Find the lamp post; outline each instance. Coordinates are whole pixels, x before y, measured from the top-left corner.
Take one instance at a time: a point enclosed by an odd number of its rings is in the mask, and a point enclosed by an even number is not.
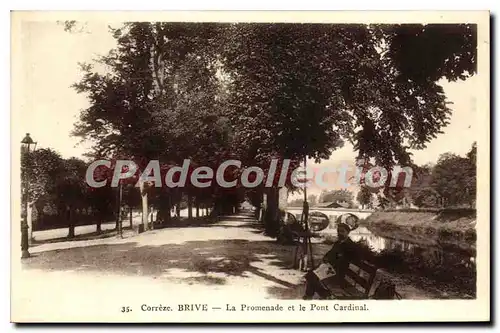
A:
[[[29,249],[28,224],[27,218],[28,218],[29,189],[29,181],[30,183],[29,174],[29,170],[25,170],[25,180],[24,193],[25,191],[23,206],[24,206],[23,213],[23,217],[21,223],[21,249],[22,251],[21,258],[26,258],[30,257]],[[22,146],[21,155],[25,150],[27,158],[29,158],[30,148],[32,144],[36,148],[36,142],[34,142],[28,132],[21,142]],[[27,163],[26,168],[30,168],[29,163]]]

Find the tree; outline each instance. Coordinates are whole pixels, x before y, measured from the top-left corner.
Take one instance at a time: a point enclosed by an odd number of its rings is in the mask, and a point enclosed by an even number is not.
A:
[[[397,163],[407,166],[411,161],[410,149],[421,149],[447,125],[450,113],[442,87],[435,82],[441,77],[464,78],[461,73],[475,67],[475,46],[473,38],[454,43],[450,50],[444,41],[449,37],[441,31],[454,31],[453,36],[461,35],[462,26],[439,26],[432,29],[422,25],[416,28],[425,32],[421,36],[442,42],[440,49],[445,56],[432,63],[432,71],[425,72],[424,80],[411,80],[412,74],[406,64],[414,45],[400,45],[401,36],[415,28],[410,26],[322,25],[271,24],[235,24],[228,28],[228,43],[220,43],[228,48],[224,51],[224,70],[228,72],[234,92],[230,95],[235,117],[230,119],[238,126],[239,139],[247,144],[246,153],[250,160],[265,161],[276,155],[298,161],[307,156],[318,160],[328,158],[333,150],[341,146],[344,139],[352,142],[362,158],[373,158],[376,164],[389,168]],[[463,49],[454,46],[466,44]],[[472,56],[461,55],[470,51]]]
[[[71,158],[63,161],[63,171],[58,175],[56,183],[56,201],[59,208],[60,216],[64,216],[67,220],[68,226],[69,228],[68,237],[71,238],[75,236],[75,213],[77,209],[85,208],[87,205],[86,199],[88,196],[86,195],[87,187],[85,183],[85,178],[87,167],[85,162],[76,158]]]
[[[303,203],[303,199],[295,199],[291,200],[288,204],[289,206],[294,207],[302,207]]]
[[[468,200],[471,206],[475,206],[476,201],[477,189],[477,145],[475,141],[470,150],[467,154],[467,159],[469,163],[468,167],[466,171],[465,181],[467,192],[466,191],[467,196],[467,200]]]
[[[470,160],[471,164],[475,166],[477,162],[477,144],[475,141],[472,145],[471,149],[467,154],[467,158]]]
[[[272,158],[291,159],[294,167],[309,157],[317,160],[326,159],[346,141],[352,142],[360,157],[387,168],[396,164],[411,165],[410,149],[422,149],[448,124],[450,113],[442,87],[436,83],[442,77],[452,80],[463,79],[475,72],[476,54],[474,25],[379,25],[279,24],[184,24],[139,22],[126,24],[123,28],[112,30],[119,46],[100,61],[111,69],[109,74],[101,74],[86,65],[84,79],[76,85],[78,91],[88,93],[91,107],[83,111],[76,133],[95,140],[100,151],[116,151],[144,159],[158,158],[167,163],[178,164],[183,158],[191,157],[201,164],[216,165],[226,158],[239,158],[244,166],[255,165],[267,170]],[[278,184],[270,188],[263,188],[258,193],[266,196],[266,232],[272,236],[278,231]],[[240,189],[225,191],[215,186],[210,190],[216,206],[222,207],[225,200],[241,200]],[[436,49],[437,54],[426,68],[414,55],[426,41]],[[192,196],[200,195],[198,190],[186,188],[176,194],[177,201],[183,193]]]
[[[412,80],[421,84],[437,81],[443,77],[450,81],[463,80],[477,72],[477,24],[399,24],[397,25],[379,25],[375,27],[383,33],[379,36],[388,42],[386,51],[405,80]]]
[[[471,204],[472,193],[474,192],[474,198],[475,196],[475,191],[471,180],[471,163],[469,159],[450,153],[446,153],[441,155],[432,173],[432,186],[441,200],[440,205],[445,207],[457,205],[466,203]]]
[[[132,217],[133,209],[141,206],[141,196],[139,192],[135,187],[135,183],[131,183],[127,184],[122,185],[122,201],[124,205],[128,208],[129,220],[130,224],[130,228],[133,228],[133,224]]]
[[[378,208],[383,210],[390,207],[390,201],[384,196],[380,194],[377,194],[377,196]]]
[[[311,67],[311,59],[307,59],[302,53],[315,47],[299,36],[297,26],[274,24],[266,25],[238,24],[229,26],[227,30],[227,41],[223,50],[223,68],[230,78],[229,117],[237,130],[234,139],[237,154],[246,165],[255,164],[268,172],[271,158],[289,159],[296,165],[308,157],[319,158],[328,156],[329,152],[339,146],[339,133],[332,131],[334,127],[334,118],[325,106],[329,104],[330,96],[324,92],[328,84],[320,84],[315,80],[318,69]],[[265,222],[267,235],[274,235],[279,231],[278,196],[278,189],[277,185],[265,189],[267,201]],[[304,75],[307,70],[309,75]]]
[[[307,199],[310,206],[315,206],[317,203],[317,196],[315,195],[308,195]]]
[[[412,200],[412,203],[418,207],[438,207],[439,203],[438,195],[436,191],[432,187],[432,171],[434,167],[431,163],[423,166],[415,167],[413,170],[413,175],[411,185],[408,189],[409,194]]]
[[[429,207],[436,208],[440,206],[440,197],[436,190],[431,187],[427,187],[422,189],[414,196],[414,204],[418,207]]]
[[[128,33],[122,34],[121,29],[111,30],[117,40],[118,47],[99,59],[98,64],[103,65],[110,69],[106,74],[96,70],[92,64],[82,64],[81,68],[84,74],[82,80],[73,85],[77,92],[86,94],[90,102],[90,107],[81,112],[79,121],[75,126],[74,135],[89,139],[95,143],[94,150],[99,157],[116,158],[120,156],[138,161],[146,161],[146,164],[139,163],[139,167],[145,167],[148,160],[157,157],[157,152],[162,149],[162,142],[150,131],[154,122],[150,111],[153,88],[152,68],[150,66],[152,42],[149,25],[145,23],[127,24],[122,29]],[[141,185],[140,192],[142,196],[143,212],[143,222],[147,227],[147,189]]]
[[[181,164],[183,159],[189,158],[199,163],[211,166],[223,155],[228,126],[224,124],[223,118],[219,116],[218,97],[219,87],[213,58],[214,52],[210,52],[210,36],[218,27],[214,24],[177,24],[138,22],[125,24],[122,28],[111,30],[119,45],[107,55],[99,59],[98,63],[109,67],[109,73],[100,73],[90,64],[83,64],[84,78],[74,85],[78,92],[88,94],[91,106],[82,112],[73,134],[96,141],[95,149],[99,154],[110,156],[120,154],[132,159],[147,161],[139,166],[143,169],[149,160],[156,159],[166,164]],[[191,204],[192,196],[202,193],[194,189],[165,189],[153,192],[163,200],[156,200],[160,210],[159,216],[168,220],[171,206],[180,202],[183,192],[187,195]],[[143,200],[143,216],[147,216],[147,194],[154,193],[141,188]]]
[[[263,204],[262,188],[258,188],[256,189],[250,189],[246,191],[246,195],[249,202],[255,207],[256,207],[256,211],[255,214],[256,218],[260,220],[261,215],[261,211]]]
[[[464,158],[450,153],[446,153],[441,155],[436,165],[428,164],[423,166],[419,166],[414,169],[411,187],[407,189],[415,205],[419,207],[438,207],[459,205],[466,204],[473,206],[475,201],[476,193],[476,167],[475,163],[477,150],[476,143],[473,143],[471,149]]]
[[[102,224],[107,217],[113,216],[115,212],[116,202],[116,196],[114,191],[108,186],[99,188],[95,188],[87,187],[86,195],[88,204],[90,205],[95,212],[96,224],[96,232],[99,233],[102,231]]]
[[[51,149],[42,149],[44,148],[28,153],[22,151],[21,170],[22,188],[26,189],[26,183],[29,176],[29,193],[30,205],[33,203],[37,210],[37,221],[40,226],[44,224],[44,206],[48,203],[53,202],[56,195],[56,184],[59,176],[63,170],[64,166],[62,157],[58,153]],[[24,197],[21,202],[25,202]],[[23,211],[27,208],[24,206]]]
[[[366,186],[362,186],[359,192],[358,192],[356,200],[358,201],[362,208],[363,209],[365,209],[365,206],[371,207],[373,199],[373,194]]]

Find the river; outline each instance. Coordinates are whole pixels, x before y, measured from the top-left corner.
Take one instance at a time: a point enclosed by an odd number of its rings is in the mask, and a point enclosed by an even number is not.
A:
[[[365,226],[361,225],[350,233],[350,237],[354,242],[362,241],[370,247],[374,252],[379,253],[383,251],[398,251],[405,254],[424,261],[430,266],[440,265],[444,263],[454,263],[468,266],[475,261],[475,244],[461,242],[461,243],[450,241],[445,242],[437,237],[432,237],[428,235],[416,234],[406,234],[398,232],[385,232],[381,230],[370,230]],[[330,222],[326,228],[315,233],[320,236],[312,241],[318,243],[322,242],[326,239],[334,240],[337,236],[336,225],[336,219],[343,214],[349,213],[357,215],[361,220],[366,218],[373,212],[368,210],[342,209],[317,209],[311,208],[310,212],[320,212],[328,216]],[[288,208],[286,211],[294,215],[299,220],[302,212],[302,208]],[[181,209],[181,217],[188,217],[188,209]],[[193,216],[195,216],[195,210],[193,207]]]
[[[475,243],[454,241],[440,239],[437,235],[433,236],[425,234],[408,233],[393,231],[390,232],[381,230],[369,229],[365,226],[361,225],[350,233],[350,237],[354,242],[362,241],[370,247],[376,253],[396,251],[403,253],[407,256],[411,256],[418,260],[423,260],[430,266],[434,266],[452,262],[461,265],[468,266],[475,262]],[[321,212],[329,217],[330,222],[326,228],[315,233],[320,236],[312,241],[315,243],[322,242],[326,239],[333,240],[337,238],[336,223],[337,217],[343,214],[349,213],[357,215],[361,220],[367,217],[373,212],[367,211],[341,209],[322,209],[316,210],[312,208],[311,213],[317,211]],[[300,221],[301,209],[291,209],[286,210],[294,215]]]

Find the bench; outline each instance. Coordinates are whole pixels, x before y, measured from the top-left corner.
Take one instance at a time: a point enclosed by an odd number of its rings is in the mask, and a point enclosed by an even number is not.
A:
[[[330,294],[329,299],[368,299],[370,291],[376,276],[377,268],[373,265],[365,261],[361,261],[357,262],[350,262],[345,274],[339,281],[338,277],[328,278],[320,282],[329,290]]]

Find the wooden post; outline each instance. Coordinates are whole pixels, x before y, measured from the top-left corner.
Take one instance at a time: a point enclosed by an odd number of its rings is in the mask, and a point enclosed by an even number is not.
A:
[[[307,200],[307,178],[304,187],[304,201],[303,210],[306,235],[305,240],[304,238],[305,244],[304,242],[306,253],[306,255],[309,255],[309,262],[311,266],[311,268],[315,268],[312,250],[312,245],[311,240],[309,234],[309,227],[308,222],[309,206]],[[304,159],[304,166],[306,174],[305,177],[307,177],[307,156],[305,156]]]

